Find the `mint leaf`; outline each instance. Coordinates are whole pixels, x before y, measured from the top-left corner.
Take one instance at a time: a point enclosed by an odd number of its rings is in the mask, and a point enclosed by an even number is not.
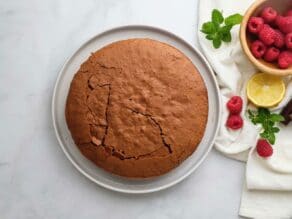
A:
[[[275,134],[273,132],[265,131],[259,135],[262,136],[260,137],[267,139],[268,140],[270,144],[274,144],[275,142]]]
[[[217,33],[220,28],[220,24],[218,23],[214,23],[213,21],[213,23],[215,27],[215,32]]]
[[[269,133],[265,132],[261,132],[263,133],[260,133],[260,136],[263,138],[268,139],[269,137]]]
[[[268,109],[264,108],[259,108],[258,110],[258,114],[262,116],[260,117],[264,117],[270,115],[270,111]]]
[[[217,37],[213,39],[213,47],[217,49],[218,48],[221,46],[221,38],[219,37]]]
[[[261,123],[261,121],[263,121],[261,118],[259,113],[251,111],[252,110],[248,110],[249,117],[253,124],[256,124],[254,125]]]
[[[239,24],[242,19],[242,15],[236,14],[230,16],[225,19],[224,18],[221,12],[217,9],[213,9],[212,12],[211,17],[211,21],[203,23],[202,27],[200,31],[205,34],[206,34],[205,38],[208,40],[212,41],[213,47],[217,49],[221,46],[222,42],[231,42],[232,38],[230,31],[234,25]],[[225,25],[222,25],[224,21],[225,21]]]
[[[271,114],[270,120],[274,122],[279,122],[284,121],[284,117],[282,115],[278,114]]]
[[[268,138],[267,139],[272,145],[275,144],[275,134],[274,133],[270,133]]]
[[[229,32],[222,34],[222,41],[227,42],[231,42],[231,33]]]
[[[249,109],[247,110],[249,111],[247,111],[250,119],[254,118],[255,116],[253,111]]]
[[[214,34],[208,34],[208,36],[207,34],[205,38],[209,40],[213,40],[214,39],[216,35]]]
[[[213,9],[212,14],[212,22],[218,24],[219,24],[223,23],[224,19],[222,14],[219,10],[215,9]]]
[[[216,29],[214,23],[212,22],[207,22],[203,24],[202,27],[201,32],[206,33],[204,34],[208,34],[215,33]]]
[[[272,131],[275,133],[277,133],[281,130],[277,127],[273,127]]]
[[[281,130],[277,127],[275,127],[275,124],[283,120],[283,118],[281,115],[274,113],[271,114],[269,110],[265,108],[259,108],[257,112],[249,110],[248,109],[248,113],[249,117],[253,124],[261,124],[263,130],[260,134],[261,137],[266,139],[272,144],[274,144],[276,139],[275,133],[277,133]]]
[[[226,18],[225,19],[225,24],[228,25],[233,25],[231,26],[235,25],[240,24],[242,20],[243,16],[237,13],[238,14],[235,14],[231,15]]]
[[[231,25],[225,25],[227,26],[222,26],[219,30],[219,32],[223,33],[222,34],[226,33],[230,33],[230,29],[231,30],[233,26]]]

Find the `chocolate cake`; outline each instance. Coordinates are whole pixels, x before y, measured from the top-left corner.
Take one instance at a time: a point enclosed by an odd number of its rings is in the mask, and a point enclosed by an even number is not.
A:
[[[199,72],[190,60],[181,52],[172,46],[150,39],[130,39],[113,43],[93,53],[82,65],[72,80],[66,104],[66,121],[74,141],[84,156],[103,169],[117,175],[128,177],[143,178],[157,176],[164,174],[177,166],[195,151],[204,134],[208,113],[208,100],[206,87]]]

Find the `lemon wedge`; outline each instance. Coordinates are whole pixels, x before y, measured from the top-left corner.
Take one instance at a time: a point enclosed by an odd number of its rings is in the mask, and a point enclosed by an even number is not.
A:
[[[254,75],[253,75],[249,81],[248,80],[247,89],[247,96],[250,101],[254,104],[259,107],[263,107],[267,108],[275,106],[281,102],[285,95],[285,86],[284,82],[281,77],[264,73],[258,73]]]

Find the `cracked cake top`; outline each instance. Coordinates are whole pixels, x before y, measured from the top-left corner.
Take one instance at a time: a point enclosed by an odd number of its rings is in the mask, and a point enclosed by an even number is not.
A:
[[[113,43],[95,52],[82,65],[72,80],[66,104],[66,121],[74,141],[84,156],[88,158],[98,166],[112,173],[123,176],[143,178],[162,175],[178,165],[195,151],[204,134],[208,113],[208,101],[206,88],[202,79],[196,68],[186,56],[174,47],[151,39],[130,39]]]

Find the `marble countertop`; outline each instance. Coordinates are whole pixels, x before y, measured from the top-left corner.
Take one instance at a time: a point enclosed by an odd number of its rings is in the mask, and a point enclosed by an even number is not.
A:
[[[225,158],[213,149],[205,161],[196,172],[181,183],[169,189],[156,193],[144,195],[129,195],[112,192],[102,188],[91,182],[79,173],[66,158],[59,146],[54,133],[51,118],[51,101],[54,84],[60,69],[67,58],[85,41],[102,30],[112,27],[129,24],[143,24],[157,26],[173,32],[182,37],[193,45],[197,46],[196,32],[197,10],[197,0],[139,0],[97,0],[78,1],[60,0],[41,1],[33,0],[11,0],[9,1],[0,1],[0,134],[0,215],[1,219],[12,219],[69,218],[73,219],[102,218],[112,219],[117,218],[161,219],[168,218],[226,218],[237,218],[244,175],[244,164]]]

